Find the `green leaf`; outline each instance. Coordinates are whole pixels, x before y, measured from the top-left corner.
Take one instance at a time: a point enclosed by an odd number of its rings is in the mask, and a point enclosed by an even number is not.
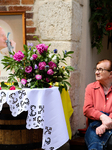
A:
[[[14,86],[19,86],[18,83],[19,82],[14,82]]]
[[[67,65],[67,63],[63,61],[60,61],[64,64]]]
[[[62,93],[62,89],[63,87],[59,85],[59,89],[60,93]]]
[[[24,48],[26,52],[28,52],[28,48],[27,45],[24,45]]]
[[[47,46],[50,47],[52,45],[50,44]]]
[[[66,66],[66,68],[70,71],[74,71],[75,69],[71,66]]]
[[[65,81],[63,81],[64,83],[71,87],[71,84],[69,82]]]
[[[67,86],[65,82],[62,82],[64,85],[65,90],[67,91]]]
[[[69,54],[73,54],[75,52],[73,51],[69,51],[65,53],[67,54],[65,55]]]
[[[35,38],[36,38],[40,44],[42,43],[37,36],[32,37]]]
[[[1,82],[1,87],[9,87],[3,82]]]

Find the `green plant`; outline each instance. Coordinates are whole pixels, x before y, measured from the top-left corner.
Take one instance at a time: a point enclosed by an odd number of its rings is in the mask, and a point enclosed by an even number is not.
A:
[[[91,45],[92,43],[92,48],[96,47],[98,52],[99,54],[103,48],[102,39],[103,41],[104,36],[108,36],[108,45],[110,41],[111,43],[112,41],[112,1],[110,0],[90,0],[91,15],[89,20],[91,23],[91,30],[92,40]]]

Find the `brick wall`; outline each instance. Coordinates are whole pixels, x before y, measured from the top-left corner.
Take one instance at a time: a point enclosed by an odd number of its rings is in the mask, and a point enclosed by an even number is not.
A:
[[[33,11],[35,0],[0,0],[0,11],[5,11],[3,12],[8,11],[26,11],[26,41],[29,40],[35,40],[33,37],[35,34],[36,27],[34,27],[33,16]]]

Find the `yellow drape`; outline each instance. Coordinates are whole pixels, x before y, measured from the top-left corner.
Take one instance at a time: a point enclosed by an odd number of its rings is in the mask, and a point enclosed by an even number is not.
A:
[[[70,97],[68,91],[67,91],[63,88],[61,95],[62,102],[64,111],[65,118],[68,131],[69,137],[70,140],[72,136],[71,128],[70,123],[70,121],[69,120],[73,112],[73,109],[71,103]]]

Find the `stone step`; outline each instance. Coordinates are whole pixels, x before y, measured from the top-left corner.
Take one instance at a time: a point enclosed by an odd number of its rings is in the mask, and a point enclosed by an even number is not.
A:
[[[88,150],[86,144],[84,140],[84,137],[78,136],[80,137],[75,137],[75,138],[69,141],[70,146],[70,150]]]

